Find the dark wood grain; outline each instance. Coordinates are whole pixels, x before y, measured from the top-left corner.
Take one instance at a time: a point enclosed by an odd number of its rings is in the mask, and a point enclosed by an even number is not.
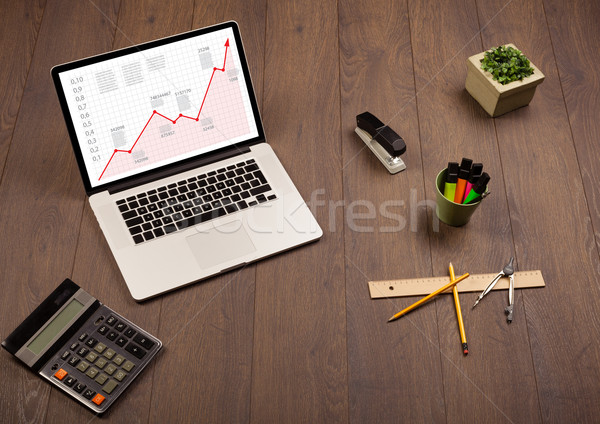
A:
[[[345,338],[344,271],[342,225],[339,221],[332,233],[328,231],[319,242],[259,263],[257,269],[252,383],[251,421],[256,423],[277,422],[343,422],[347,420],[347,406]],[[263,117],[267,139],[305,199],[309,200],[314,190],[322,189],[325,198],[341,199],[341,191],[338,69],[337,8],[334,2],[317,3],[308,1],[292,2],[269,2],[267,12],[264,98]],[[316,219],[325,226],[329,213],[322,207],[316,210]]]
[[[597,142],[600,131],[600,124],[597,118],[600,114],[600,104],[598,97],[600,82],[597,61],[600,44],[600,27],[596,24],[600,18],[600,6],[599,2],[579,1],[566,3],[557,1],[543,1],[544,7],[561,87],[566,105],[570,127],[576,151],[585,193],[596,239],[596,243],[600,246],[600,178],[597,165],[600,163],[600,149]]]
[[[492,195],[483,202],[465,227],[455,228],[441,224],[439,232],[430,231],[434,275],[448,275],[448,263],[453,262],[457,274],[499,272],[512,254],[513,245],[501,165],[494,128],[494,123],[464,89],[467,58],[482,50],[475,2],[469,1],[441,3],[426,1],[409,1],[412,42],[414,53],[420,129],[427,197],[435,199],[435,176],[450,161],[460,161],[464,156],[484,164],[485,171],[491,176],[490,188]],[[436,303],[440,339],[439,343],[447,418],[448,422],[461,422],[467,417],[470,422],[535,422],[539,420],[539,409],[535,392],[535,380],[530,372],[532,364],[521,297],[517,297],[514,322],[508,327],[503,311],[508,302],[506,291],[490,293],[476,309],[470,309],[476,295],[469,293],[460,296],[470,354],[465,357],[462,352],[454,303],[451,295],[440,297]]]
[[[109,26],[99,23],[94,14],[87,14],[88,3],[74,2],[53,2],[46,7],[24,93],[0,190],[0,234],[3,253],[0,257],[0,279],[3,283],[2,307],[3,315],[1,322],[3,338],[23,320],[64,278],[69,276],[73,267],[84,199],[81,182],[51,79],[50,70],[52,66],[82,56],[96,54],[110,48],[113,34]],[[44,421],[50,399],[51,387],[8,355],[3,353],[0,357],[4,377],[14,383],[12,387],[2,392],[2,419],[11,422]],[[116,18],[115,3],[100,2],[109,14]]]
[[[14,3],[4,1],[0,5],[0,16],[2,16],[3,24],[0,28],[0,52],[2,50],[3,64],[0,70],[0,96],[3,100],[0,109],[0,180],[1,182],[5,162],[8,152],[26,80],[45,5],[45,0],[33,0]]]
[[[340,37],[343,150],[344,211],[345,237],[350,421],[355,422],[438,422],[444,420],[445,412],[439,353],[435,306],[432,304],[396,322],[386,323],[390,316],[417,300],[413,298],[370,300],[366,281],[431,275],[427,208],[417,206],[425,200],[415,90],[407,2],[368,1],[358,2],[342,1],[340,5]],[[400,134],[407,142],[407,152],[403,157],[408,169],[391,176],[353,131],[356,125],[356,115],[366,110],[372,112]]]
[[[598,324],[600,287],[598,277],[599,263],[576,154],[573,143],[543,8],[541,1],[512,2],[482,31],[484,45],[496,45],[509,40],[519,47],[544,73],[546,78],[530,105],[495,121],[503,167],[518,266],[522,269],[542,269],[547,283],[545,290],[525,290],[518,294],[523,298],[542,418],[545,422],[594,422],[600,414],[596,393],[600,393],[600,330]],[[481,23],[486,22],[505,4],[501,1],[477,1]],[[547,181],[554,181],[551,191],[546,186]]]

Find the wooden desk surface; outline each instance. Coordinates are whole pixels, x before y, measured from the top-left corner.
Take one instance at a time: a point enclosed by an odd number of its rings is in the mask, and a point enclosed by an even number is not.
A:
[[[24,368],[6,352],[0,353],[0,422],[169,422],[280,423],[487,422],[491,423],[596,422],[600,416],[600,197],[599,92],[600,4],[591,0],[503,0],[309,1],[283,2],[262,0],[182,1],[171,4],[159,1],[89,0],[1,2],[0,217],[0,338],[4,339],[65,276],[73,279],[87,291],[163,340],[166,348],[104,418],[98,418]],[[130,296],[86,199],[50,76],[52,65],[231,19],[240,23],[268,139],[307,202],[315,199],[316,216],[325,233],[321,241],[138,305]],[[451,260],[458,274],[498,272],[512,254],[520,270],[541,269],[547,287],[516,291],[514,322],[508,326],[503,313],[507,292],[492,292],[472,311],[472,296],[461,296],[470,354],[462,356],[452,297],[444,296],[389,325],[386,319],[417,298],[370,300],[366,283],[370,280],[444,275]],[[467,56],[508,41],[518,45],[547,76],[528,107],[491,120],[464,89]],[[491,193],[465,228],[435,227],[431,208],[436,173],[449,161],[468,156],[484,163],[491,176]],[[356,113],[371,110],[405,137],[407,170],[391,177],[353,132]]]

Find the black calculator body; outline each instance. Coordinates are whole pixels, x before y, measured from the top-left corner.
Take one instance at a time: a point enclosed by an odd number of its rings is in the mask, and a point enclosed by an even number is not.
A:
[[[104,305],[67,278],[2,343],[3,347],[48,381],[98,414],[105,412],[161,349],[162,342]]]

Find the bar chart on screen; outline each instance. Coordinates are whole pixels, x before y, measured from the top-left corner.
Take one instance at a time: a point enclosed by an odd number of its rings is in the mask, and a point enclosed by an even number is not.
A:
[[[67,100],[80,147],[92,183],[96,185],[113,181],[208,151],[252,136],[256,130],[242,71],[237,67],[239,57],[233,43],[224,34],[219,36],[192,38],[183,43],[158,47],[61,74],[64,85],[72,88],[67,93]]]

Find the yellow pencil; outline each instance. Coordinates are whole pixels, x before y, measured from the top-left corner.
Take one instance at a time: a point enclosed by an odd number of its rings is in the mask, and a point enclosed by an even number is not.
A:
[[[452,290],[453,290],[453,294],[456,311],[459,328],[462,345],[464,355],[468,355],[468,348],[462,315],[457,286],[455,285]],[[452,263],[449,263],[449,272],[451,281],[455,281],[455,276],[454,269]]]
[[[394,321],[403,315],[415,309],[427,301],[454,286],[463,280],[469,277],[469,272],[463,275],[452,281],[448,284],[444,286],[430,294],[406,308],[396,314],[389,319],[388,322]]]

